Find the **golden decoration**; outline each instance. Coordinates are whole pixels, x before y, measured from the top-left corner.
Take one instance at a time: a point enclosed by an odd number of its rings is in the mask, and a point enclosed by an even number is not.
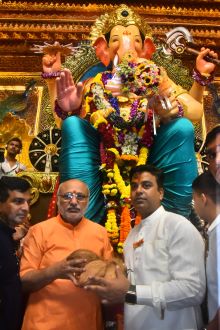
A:
[[[92,43],[93,44],[97,38],[110,32],[113,27],[117,25],[121,25],[126,27],[130,25],[136,25],[139,29],[144,35],[146,37],[151,37],[152,35],[152,31],[150,27],[142,17],[138,14],[137,14],[130,8],[124,4],[122,4],[115,10],[109,13],[104,14],[102,15],[96,20],[91,29],[90,35],[90,39]]]
[[[36,45],[36,44],[30,49],[36,53],[51,54],[59,52],[64,55],[68,55],[73,54],[76,50],[77,48],[72,46],[72,44],[71,43],[64,45],[60,44],[59,42],[55,41],[54,44],[50,44],[46,42],[44,42],[44,45]]]
[[[45,146],[44,151],[45,153],[50,155],[54,155],[58,153],[58,149],[56,145],[54,144],[49,144]]]
[[[19,137],[23,142],[28,136],[31,140],[32,137],[29,134],[31,128],[26,122],[24,119],[21,119],[11,113],[7,113],[4,118],[2,122],[0,122],[0,146],[4,146],[11,137]]]
[[[18,161],[24,164],[25,164],[28,169],[32,169],[33,168],[31,162],[30,164],[28,148],[34,136],[30,134],[31,128],[24,119],[20,119],[19,117],[14,115],[11,113],[7,113],[4,118],[0,124],[0,148],[5,147],[5,146],[9,139],[13,137],[17,137],[21,139],[23,147],[21,152],[18,157]]]
[[[100,62],[98,58],[96,56],[94,48],[90,45],[86,44],[81,44],[78,48],[77,52],[75,52],[72,56],[68,56],[65,61],[63,67],[68,68],[72,73],[74,81],[78,82],[86,71],[90,69],[94,66],[98,64]]]
[[[30,205],[32,205],[37,202],[37,201],[39,197],[39,192],[37,188],[33,187],[31,189],[31,200]]]
[[[53,172],[49,173],[33,171],[22,171],[17,174],[18,177],[21,177],[29,182],[31,186],[31,191],[32,197],[31,204],[33,204],[38,200],[40,193],[46,194],[49,193],[53,193],[55,188],[56,183],[59,173],[57,172]]]
[[[41,132],[33,139],[29,147],[29,157],[32,164],[36,170],[45,172],[47,166],[50,164],[50,171],[54,172],[58,171],[58,159],[61,146],[61,131],[57,128],[51,127],[51,128]]]

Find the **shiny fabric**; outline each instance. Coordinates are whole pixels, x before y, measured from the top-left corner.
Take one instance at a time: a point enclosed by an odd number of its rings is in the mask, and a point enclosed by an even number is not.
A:
[[[59,159],[59,163],[60,181],[63,182],[69,179],[75,178],[84,181],[88,186],[90,190],[90,199],[87,211],[85,215],[87,218],[94,219],[95,222],[100,222],[104,214],[104,199],[101,192],[102,188],[102,184],[101,171],[99,170],[100,164],[100,159],[99,146],[100,142],[99,135],[96,129],[91,126],[87,121],[76,116],[72,116],[63,121],[62,128],[62,140],[61,151]]]
[[[149,157],[149,162],[162,169],[165,175],[165,192],[163,204],[166,209],[180,214],[188,218],[191,211],[192,191],[191,185],[197,174],[197,165],[194,148],[194,129],[192,124],[187,118],[178,118],[158,128]],[[72,116],[63,121],[62,132],[62,143],[59,164],[61,182],[73,178],[78,178],[88,184],[91,194],[90,201],[86,216],[93,219],[97,222],[100,222],[104,214],[104,200],[101,191],[102,178],[99,170],[100,162],[99,147],[100,139],[97,131],[85,120],[75,116]]]
[[[165,177],[164,185],[165,191],[164,198],[162,203],[167,210],[180,214],[188,218],[191,211],[192,191],[192,182],[198,174],[197,171],[197,165],[194,148],[194,129],[192,124],[187,118],[178,118],[160,126],[155,137],[154,142],[149,157],[149,163],[153,164],[164,171]]]
[[[29,297],[23,323],[22,330],[103,330],[100,300],[96,294],[75,286],[71,280],[61,279],[57,279],[40,289],[31,293]],[[105,228],[87,219],[83,218],[78,225],[74,227],[70,224],[63,221],[59,215],[56,217],[39,223],[31,227],[27,235],[24,240],[23,253],[21,260],[21,276],[30,271],[44,269],[65,258],[71,253],[78,249],[87,249],[92,251],[104,259],[111,259],[112,249]]]

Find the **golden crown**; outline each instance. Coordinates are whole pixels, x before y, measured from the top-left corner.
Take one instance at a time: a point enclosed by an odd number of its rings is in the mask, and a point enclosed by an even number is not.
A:
[[[117,25],[127,26],[132,25],[136,25],[139,29],[144,35],[145,36],[151,37],[152,35],[152,31],[150,27],[141,16],[134,12],[134,11],[124,4],[122,4],[115,10],[109,13],[104,14],[102,15],[96,20],[91,29],[90,35],[90,39],[92,43],[93,44],[97,38],[110,32],[113,27]]]

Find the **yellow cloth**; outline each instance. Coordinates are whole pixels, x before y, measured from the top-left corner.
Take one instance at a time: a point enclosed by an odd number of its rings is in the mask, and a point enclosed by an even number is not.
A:
[[[73,283],[69,280],[58,279],[41,289],[30,294],[23,322],[22,330],[97,330],[102,329],[102,321],[100,303],[99,298],[93,293],[85,291],[84,289],[75,287]],[[109,242],[105,228],[85,218],[75,227],[63,221],[59,215],[57,217],[49,219],[31,227],[24,241],[24,250],[21,262],[21,276],[27,272],[33,270],[42,269],[49,266],[58,261],[62,260],[75,250],[80,249],[89,249],[105,259],[109,259],[112,254],[112,248]]]

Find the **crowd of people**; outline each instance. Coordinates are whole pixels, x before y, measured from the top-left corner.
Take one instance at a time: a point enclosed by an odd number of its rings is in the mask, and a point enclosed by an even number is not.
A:
[[[197,213],[208,225],[208,249],[205,250],[205,243],[200,233],[187,219],[176,213],[166,211],[161,204],[164,193],[163,183],[164,175],[160,169],[148,164],[134,167],[130,173],[132,204],[141,216],[141,222],[131,230],[124,246],[124,260],[126,268],[126,275],[117,265],[114,278],[107,278],[98,271],[98,265],[93,269],[84,287],[78,285],[78,278],[83,273],[88,262],[85,256],[74,258],[72,252],[79,249],[92,251],[104,260],[112,260],[113,250],[104,227],[84,217],[89,199],[89,189],[85,183],[77,179],[68,180],[60,184],[57,196],[58,215],[54,218],[39,223],[31,227],[24,241],[19,273],[19,261],[13,236],[16,226],[25,221],[28,215],[31,198],[29,183],[23,178],[3,176],[0,180],[0,280],[1,305],[0,314],[0,328],[13,330],[24,329],[30,330],[55,329],[103,329],[102,304],[115,304],[124,303],[124,329],[202,329],[204,324],[201,305],[205,298],[207,289],[207,303],[209,319],[207,330],[219,329],[219,285],[220,211],[220,186],[218,182],[220,151],[219,144],[220,126],[217,126],[207,134],[206,145],[206,152],[211,161],[209,170],[199,175],[192,183],[194,206]],[[22,300],[27,293],[28,297],[25,306]]]
[[[219,285],[220,211],[220,186],[217,181],[220,153],[219,146],[220,126],[216,126],[207,136],[206,151],[212,161],[209,170],[198,176],[192,183],[194,204],[195,209],[199,216],[208,223],[208,248],[205,261],[205,244],[200,234],[190,222],[182,216],[165,210],[161,203],[164,192],[163,185],[164,175],[162,171],[151,165],[141,165],[132,169],[130,174],[132,203],[141,216],[141,223],[132,229],[125,243],[124,250],[124,259],[127,275],[116,265],[115,278],[107,279],[97,271],[93,271],[84,288],[77,284],[79,275],[83,273],[88,260],[84,257],[75,259],[72,255],[73,250],[84,249],[92,251],[105,260],[112,259],[113,251],[104,227],[89,220],[84,217],[89,198],[89,189],[85,183],[76,179],[68,180],[60,184],[57,196],[58,216],[31,227],[24,241],[20,272],[13,238],[14,228],[27,218],[31,199],[29,182],[21,178],[4,176],[0,180],[0,233],[1,237],[0,262],[1,311],[0,320],[1,329],[26,329],[30,330],[45,329],[103,329],[102,310],[101,303],[115,304],[124,303],[124,329],[202,329],[203,323],[201,308],[205,295],[207,282],[207,302],[209,319],[208,330],[219,329]],[[28,293],[28,300],[26,305],[22,328],[21,324],[24,306],[22,302],[22,293]]]
[[[112,60],[115,66],[84,85],[73,81],[70,71],[52,72],[53,67],[59,68],[60,55],[49,53],[43,58],[45,79],[57,78],[49,86],[57,89],[56,114],[62,118],[62,147],[60,159],[60,184],[56,194],[58,214],[52,218],[31,226],[23,240],[22,253],[17,253],[16,228],[27,221],[31,198],[31,186],[25,179],[16,177],[16,173],[26,168],[15,159],[23,147],[19,138],[13,138],[7,143],[5,160],[1,165],[0,192],[0,330],[100,330],[104,329],[147,330],[188,330],[219,330],[220,304],[219,276],[220,220],[220,124],[213,128],[206,136],[205,149],[210,168],[198,176],[194,151],[193,122],[199,120],[202,114],[201,98],[205,87],[212,79],[215,66],[204,58],[207,54],[217,59],[217,54],[208,49],[202,49],[196,60],[195,81],[190,91],[182,89],[169,79],[166,72],[156,66],[149,60],[155,49],[148,25],[141,24],[137,15],[123,4],[112,16],[102,17],[101,30],[93,29],[91,34],[97,54],[106,67]],[[98,224],[105,210],[102,192],[107,196],[107,213],[113,215],[126,209],[139,215],[139,220],[123,240],[123,256],[124,268],[114,261],[113,239],[117,239],[117,230]],[[143,95],[139,85],[129,85],[133,93],[124,94],[118,70],[136,68],[137,82],[147,83],[142,71],[147,67],[150,73],[162,71],[154,77],[158,94],[149,99]],[[192,207],[192,195],[195,212],[209,225],[207,242],[187,218]],[[117,164],[135,160],[135,165],[126,167],[126,173],[130,176],[122,180]],[[152,140],[152,135],[147,137],[147,129],[154,130],[157,125],[157,134]],[[121,315],[120,321],[116,322],[117,317],[108,320],[108,314]],[[203,310],[201,305],[208,308],[208,321]],[[103,192],[102,178],[108,189]],[[104,168],[103,178],[100,174],[100,165]],[[116,59],[125,66],[118,66]],[[80,280],[86,273],[86,280]],[[101,160],[99,153],[101,144]]]

